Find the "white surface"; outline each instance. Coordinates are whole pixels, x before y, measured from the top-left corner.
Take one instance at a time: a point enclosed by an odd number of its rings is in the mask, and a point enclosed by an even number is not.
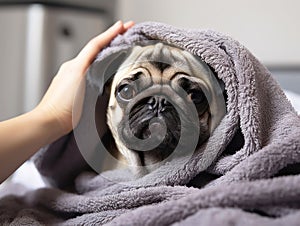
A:
[[[299,114],[300,114],[300,94],[298,94],[294,92],[287,90],[285,90],[285,93],[287,97],[291,102],[294,107]]]
[[[34,165],[32,161],[27,161],[9,178],[4,182],[0,185],[0,197],[11,194],[20,195],[24,195],[27,191],[45,187],[47,186],[42,179],[39,173]]]
[[[17,170],[11,180],[13,182],[22,184],[28,188],[31,189],[35,189],[39,188],[44,187],[46,186],[40,175],[32,161],[27,161]]]

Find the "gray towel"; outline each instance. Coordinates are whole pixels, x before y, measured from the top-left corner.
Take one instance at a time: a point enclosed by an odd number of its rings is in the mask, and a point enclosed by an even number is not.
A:
[[[153,40],[161,41],[184,49],[198,56],[211,67],[218,77],[224,82],[227,96],[227,113],[208,141],[190,159],[178,158],[141,178],[134,180],[129,171],[123,170],[108,171],[99,175],[87,170],[88,168],[78,150],[84,148],[92,150],[96,144],[92,141],[85,147],[78,147],[80,142],[75,140],[77,130],[41,151],[36,158],[37,165],[40,171],[51,184],[60,188],[50,188],[33,191],[22,197],[7,196],[0,201],[0,221],[17,225],[21,222],[31,224],[94,225],[104,224],[113,225],[281,225],[300,225],[300,119],[281,89],[268,70],[244,47],[232,38],[213,31],[179,29],[165,24],[149,22],[136,25],[124,34],[117,37],[98,56],[91,68],[86,96],[101,92],[104,79],[101,70],[97,65],[108,60],[110,56],[137,43]],[[86,102],[82,120],[77,129],[87,131],[86,136],[93,137],[94,128],[82,122],[89,119],[94,113],[92,106]],[[98,134],[103,134],[105,129],[104,123]]]

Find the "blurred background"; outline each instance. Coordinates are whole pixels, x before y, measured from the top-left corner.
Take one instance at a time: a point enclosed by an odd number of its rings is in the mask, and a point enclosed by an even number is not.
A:
[[[21,0],[17,1],[11,0],[0,0],[0,66],[1,70],[0,81],[0,121],[32,109],[39,101],[59,67],[61,63],[75,56],[78,52],[90,38],[103,31],[115,21],[119,19],[125,20],[132,20],[136,22],[151,21],[160,21],[180,27],[208,29],[213,29],[229,35],[238,40],[243,44],[270,69],[284,88],[295,93],[300,93],[300,34],[299,30],[300,24],[300,2],[296,0],[266,0],[262,1],[258,0],[245,1],[233,0],[222,1],[216,0],[207,1],[199,0],[112,0],[49,0],[41,1]]]
[[[38,1],[22,0],[18,1],[10,0],[0,0],[0,66],[1,70],[0,79],[0,120],[4,120],[30,110],[38,103],[59,67],[61,63],[74,57],[89,39],[103,31],[117,20],[134,20],[135,22],[152,21],[164,22],[178,27],[208,29],[213,29],[231,36],[239,41],[244,45],[261,61],[268,67],[284,89],[296,108],[300,109],[300,16],[299,12],[300,6],[300,1],[296,0],[253,0],[249,1],[229,0],[225,1],[215,0],[206,1],[202,0],[84,0],[52,0]]]

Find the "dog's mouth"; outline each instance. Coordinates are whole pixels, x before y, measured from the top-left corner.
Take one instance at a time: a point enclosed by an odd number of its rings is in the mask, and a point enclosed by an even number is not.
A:
[[[180,138],[181,130],[181,124],[179,115],[174,106],[163,96],[156,95],[151,97],[145,98],[138,102],[132,109],[129,116],[129,126],[134,136],[142,140],[146,140],[151,136],[161,141],[158,146],[148,151],[144,152],[137,150],[132,150],[140,153],[140,155],[147,159],[151,159],[150,154],[158,161],[160,161],[168,157],[177,146]]]

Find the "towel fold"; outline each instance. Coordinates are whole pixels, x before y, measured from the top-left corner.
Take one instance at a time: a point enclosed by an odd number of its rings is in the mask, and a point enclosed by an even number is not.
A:
[[[128,170],[114,170],[98,174],[92,171],[96,166],[86,164],[86,156],[81,156],[79,150],[85,149],[94,159],[94,150],[100,137],[106,129],[104,112],[100,113],[100,131],[85,122],[95,118],[95,105],[86,102],[81,122],[76,130],[44,149],[36,156],[37,167],[48,182],[57,187],[37,190],[29,193],[22,197],[5,197],[0,202],[0,221],[14,225],[21,221],[36,224],[91,225],[107,224],[112,225],[243,225],[299,225],[300,216],[300,118],[271,74],[249,51],[238,42],[227,36],[210,30],[191,30],[176,28],[162,23],[148,22],[135,25],[124,34],[118,36],[100,53],[91,67],[87,85],[87,101],[95,102],[92,96],[102,93],[105,77],[99,66],[109,61],[110,57],[139,43],[155,40],[163,42],[186,50],[199,57],[212,68],[218,78],[224,82],[227,99],[227,113],[206,143],[190,158],[180,157],[164,164],[156,170],[140,178],[134,178]],[[80,138],[92,141],[86,146],[81,146]],[[104,110],[108,100],[104,98],[99,107]]]

